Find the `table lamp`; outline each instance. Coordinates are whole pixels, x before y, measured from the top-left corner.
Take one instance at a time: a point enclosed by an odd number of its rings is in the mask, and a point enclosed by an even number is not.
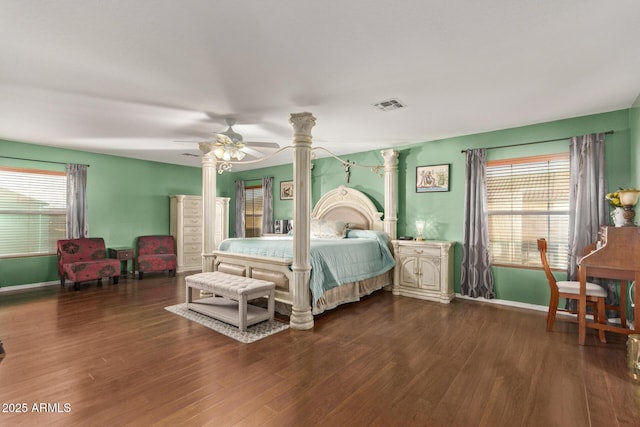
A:
[[[425,221],[423,220],[416,220],[415,225],[417,233],[416,241],[423,241],[423,234],[425,226]]]
[[[635,212],[634,207],[637,202],[638,198],[640,194],[640,190],[619,190],[619,195],[620,203],[624,209],[623,216],[625,220],[623,226],[635,226],[634,222]]]

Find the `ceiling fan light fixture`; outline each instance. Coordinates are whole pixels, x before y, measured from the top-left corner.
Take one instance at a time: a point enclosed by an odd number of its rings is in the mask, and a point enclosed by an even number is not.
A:
[[[212,151],[214,151],[214,155],[219,159],[221,159],[225,151],[224,145],[219,145]]]
[[[216,134],[216,142],[214,147],[212,151],[215,157],[223,161],[228,162],[232,160],[241,160],[245,157],[245,153],[241,150],[245,147],[243,143],[235,142],[230,138],[223,134]]]
[[[252,155],[256,156],[253,151],[248,146],[255,145],[259,147],[272,148],[279,148],[278,143],[256,142],[248,142],[245,144],[241,135],[233,131],[231,127],[235,123],[235,119],[227,119],[227,123],[229,127],[226,132],[214,133],[208,141],[200,142],[201,150],[203,144],[208,145],[213,155],[228,166],[229,162],[236,161],[240,161],[246,157],[247,153],[245,149]]]
[[[238,149],[236,154],[236,158],[239,160],[242,160],[245,156],[246,154],[240,149]]]

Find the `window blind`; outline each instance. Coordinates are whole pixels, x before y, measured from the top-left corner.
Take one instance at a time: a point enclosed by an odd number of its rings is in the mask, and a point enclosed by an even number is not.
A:
[[[541,267],[540,257],[537,247],[537,238],[547,238],[549,263],[552,268],[565,269],[567,267],[570,177],[568,153],[553,155],[521,158],[487,162],[487,183],[490,248],[493,264],[529,267]]]
[[[12,168],[0,167],[0,257],[10,257],[35,255],[56,254],[56,241],[66,237],[66,184],[67,180],[65,172]]]
[[[260,237],[262,233],[263,197],[263,190],[261,186],[245,187],[245,233],[246,237]]]

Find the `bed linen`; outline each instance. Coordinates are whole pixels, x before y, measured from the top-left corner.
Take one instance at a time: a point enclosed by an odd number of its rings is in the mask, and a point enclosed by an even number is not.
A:
[[[312,298],[314,304],[320,299],[325,292],[341,285],[371,278],[382,274],[390,270],[396,265],[389,247],[389,241],[387,235],[382,232],[366,230],[349,230],[344,239],[320,238],[312,238],[310,245],[310,262],[311,266],[310,287]],[[291,235],[283,237],[235,238],[224,240],[218,250],[223,251],[248,255],[288,259],[293,257],[293,244]]]

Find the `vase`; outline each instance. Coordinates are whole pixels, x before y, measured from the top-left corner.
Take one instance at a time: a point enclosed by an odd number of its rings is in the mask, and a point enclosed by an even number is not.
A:
[[[624,208],[620,207],[617,207],[612,210],[610,214],[613,221],[614,226],[616,227],[620,227],[624,226],[625,222],[624,213]]]

